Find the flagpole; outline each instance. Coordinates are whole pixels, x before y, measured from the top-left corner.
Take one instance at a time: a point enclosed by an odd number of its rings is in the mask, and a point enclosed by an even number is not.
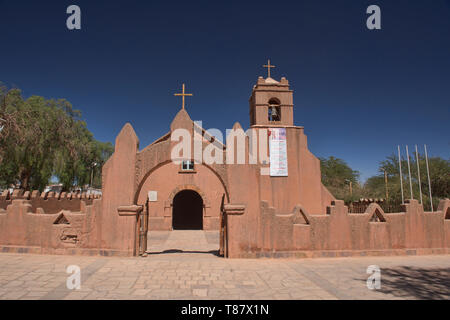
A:
[[[409,179],[410,185],[410,189],[411,199],[414,199],[413,195],[412,184],[411,174],[410,167],[410,161],[408,149],[408,147],[406,144],[407,163],[408,165]]]
[[[421,186],[420,169],[420,163],[419,165],[420,160],[419,158],[417,145],[415,145],[416,157],[417,168],[418,174],[418,180],[420,196],[420,204],[423,204],[422,193]]]
[[[433,212],[433,202],[432,198],[431,183],[430,178],[429,167],[428,160],[427,149],[426,145],[424,145],[425,155],[426,160],[427,174],[428,178],[429,192],[430,198],[431,212]]]
[[[400,182],[401,190],[402,204],[404,204],[404,194],[403,187],[402,176],[401,159],[400,147],[398,144],[398,153],[399,169]]]

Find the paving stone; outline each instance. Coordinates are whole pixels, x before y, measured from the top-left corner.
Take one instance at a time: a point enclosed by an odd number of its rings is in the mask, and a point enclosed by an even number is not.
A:
[[[208,252],[218,248],[216,238],[201,231],[178,233],[164,232],[150,237],[149,241],[156,240],[149,248],[153,250],[163,250],[156,254],[149,254],[146,258],[136,257],[75,257],[1,253],[0,258],[0,299],[194,299],[198,300],[209,299],[318,299],[439,299],[446,300],[450,299],[450,255],[394,257],[360,257],[305,259],[224,259]],[[70,265],[78,265],[81,269],[81,290],[68,290],[66,286],[67,275],[66,268]],[[366,270],[369,265],[379,265],[381,270],[381,290],[368,290],[366,283],[368,276]],[[161,253],[169,248],[177,248],[181,252]],[[194,241],[198,241],[197,248]]]

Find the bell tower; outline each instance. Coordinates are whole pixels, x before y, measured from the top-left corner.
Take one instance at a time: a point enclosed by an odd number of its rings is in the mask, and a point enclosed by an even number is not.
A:
[[[263,65],[268,69],[268,76],[265,80],[261,75],[257,80],[257,84],[253,87],[252,94],[249,101],[250,107],[250,126],[258,125],[271,126],[293,126],[293,91],[289,89],[289,81],[283,76],[279,82],[270,77],[270,69],[276,66],[271,65],[269,60],[267,65]]]

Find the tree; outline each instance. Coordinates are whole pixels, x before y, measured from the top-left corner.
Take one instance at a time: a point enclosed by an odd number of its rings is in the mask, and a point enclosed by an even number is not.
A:
[[[92,163],[98,164],[92,168],[93,172],[93,188],[102,188],[102,173],[101,169],[107,160],[110,158],[114,151],[114,147],[111,142],[102,143],[104,142],[95,141],[93,145],[92,154]]]
[[[89,182],[92,164],[96,162],[102,165],[112,153],[112,144],[99,142],[94,139],[92,134],[81,119],[81,112],[73,109],[71,103],[64,99],[53,99],[47,100],[43,97],[33,96],[24,100],[19,89],[8,89],[4,86],[0,86],[0,117],[6,120],[4,128],[0,134],[0,185],[5,186],[12,184],[17,185],[26,190],[35,189],[42,190],[48,183],[52,176],[56,176],[63,185],[63,190],[69,190],[75,186],[81,186]],[[98,171],[96,175],[97,182],[101,175]]]
[[[397,211],[401,209],[402,197],[401,191],[400,176],[402,177],[404,199],[410,199],[411,195],[407,159],[401,159],[402,175],[399,171],[398,157],[393,154],[381,162],[379,169],[380,175],[374,176],[368,179],[364,186],[364,193],[366,196],[386,198],[386,184],[384,178],[384,172],[386,172],[388,182],[387,185],[389,197],[388,200],[391,206],[391,210]],[[430,178],[434,207],[435,209],[440,199],[446,198],[450,198],[450,161],[437,157],[428,158],[429,164]],[[429,189],[425,157],[424,155],[419,154],[420,176],[420,184],[422,191],[422,199],[425,210],[431,210],[429,195]],[[411,178],[412,184],[413,198],[420,200],[419,183],[417,168],[417,162],[414,156],[410,158]]]
[[[346,162],[341,159],[331,156],[328,158],[319,158],[321,164],[322,182],[337,199],[345,200],[347,202],[355,200],[359,198],[361,194],[361,188],[358,180],[360,173],[357,171],[350,168]],[[352,191],[350,195],[350,187]]]

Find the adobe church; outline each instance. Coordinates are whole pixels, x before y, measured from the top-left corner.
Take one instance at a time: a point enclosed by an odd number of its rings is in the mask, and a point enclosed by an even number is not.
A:
[[[223,256],[233,258],[270,257],[304,257],[449,253],[450,243],[450,199],[441,201],[438,210],[432,213],[426,212],[416,200],[406,201],[403,212],[386,214],[377,204],[371,204],[364,214],[350,214],[342,201],[336,200],[321,182],[320,162],[309,150],[304,128],[294,124],[294,106],[293,93],[286,78],[275,80],[270,75],[271,64],[269,60],[267,78],[259,77],[251,92],[249,103],[250,130],[254,133],[251,140],[239,123],[234,123],[233,130],[244,135],[243,146],[229,136],[223,143],[193,121],[185,108],[185,87],[178,95],[182,97],[182,107],[170,125],[169,131],[140,151],[138,138],[130,123],[125,125],[116,138],[114,153],[103,167],[102,198],[96,199],[85,195],[22,193],[0,196],[0,249],[6,252],[26,252],[67,254],[146,255],[147,233],[156,230],[196,229],[220,230],[220,252]],[[181,129],[190,133],[191,156],[174,159],[173,152],[181,140],[176,136]],[[221,157],[223,163],[209,163],[195,159],[195,145],[200,143],[201,148]],[[251,161],[255,154],[266,154],[269,161]],[[243,157],[244,163],[236,160]]]
[[[307,139],[302,128],[293,124],[293,93],[287,80],[276,81],[270,77],[264,79],[260,77],[252,91],[249,110],[250,118],[250,128],[260,130],[270,130],[274,128],[282,128],[287,142],[283,162],[289,166],[283,176],[261,173],[272,165],[249,164],[250,140],[247,136],[245,148],[239,149],[237,140],[245,135],[244,130],[233,141],[227,136],[227,146],[223,144],[193,122],[183,104],[181,109],[171,123],[170,131],[139,152],[138,140],[131,125],[127,124],[119,135],[116,142],[116,153],[104,166],[105,183],[104,188],[104,198],[108,197],[110,192],[116,188],[125,189],[124,181],[128,181],[127,189],[133,190],[128,201],[116,204],[131,204],[148,207],[148,230],[194,229],[219,230],[221,222],[221,208],[225,203],[245,204],[245,210],[250,216],[257,212],[261,201],[267,201],[268,205],[284,212],[290,212],[299,202],[308,212],[323,213],[334,198],[321,183],[320,164],[319,160],[307,150]],[[196,161],[193,149],[190,158],[182,159],[175,164],[172,151],[176,142],[172,136],[177,129],[186,129],[192,141],[188,145],[194,148],[195,144],[194,140],[196,132],[201,134],[202,149],[215,148],[214,152],[222,153],[223,162],[219,164]],[[234,161],[227,159],[230,154],[226,148],[235,146]],[[234,164],[241,153],[245,153],[244,164]],[[121,173],[116,169],[117,164],[128,171]],[[233,129],[241,129],[241,124],[235,123]],[[256,214],[250,221],[258,222],[258,214]],[[123,159],[118,153],[124,147]],[[183,84],[183,92],[178,95],[186,96]],[[116,174],[118,184],[114,183]]]

